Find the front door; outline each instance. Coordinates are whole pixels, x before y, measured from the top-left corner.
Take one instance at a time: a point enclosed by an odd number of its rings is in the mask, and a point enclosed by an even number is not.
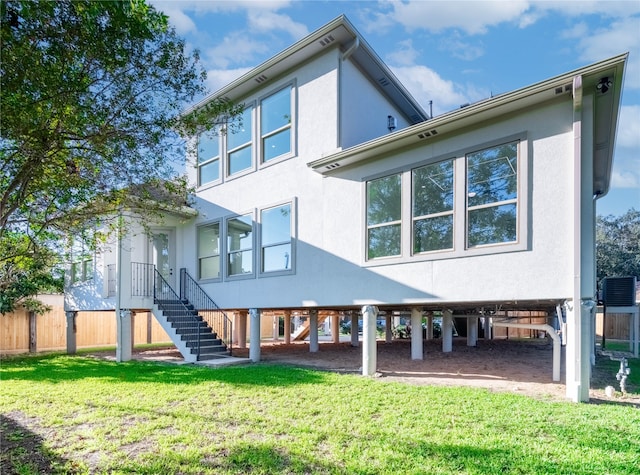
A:
[[[157,228],[151,230],[151,244],[150,248],[151,254],[151,261],[162,276],[171,287],[176,291],[176,264],[175,253],[176,249],[175,240],[175,229],[165,228]]]

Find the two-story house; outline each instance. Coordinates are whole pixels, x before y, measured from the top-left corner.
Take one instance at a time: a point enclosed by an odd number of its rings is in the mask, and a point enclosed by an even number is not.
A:
[[[244,112],[224,130],[210,130],[192,138],[194,153],[187,157],[189,176],[197,191],[193,207],[173,210],[162,224],[150,224],[151,237],[140,229],[120,238],[117,252],[103,253],[94,261],[92,279],[68,286],[66,303],[71,319],[74,311],[117,308],[122,320],[130,310],[151,309],[161,319],[178,311],[161,305],[176,296],[189,303],[200,298],[207,302],[194,307],[211,310],[212,303],[183,289],[191,286],[211,297],[224,312],[224,323],[215,323],[214,333],[225,334],[220,325],[232,327],[240,344],[245,343],[250,322],[250,357],[260,359],[260,317],[267,312],[307,316],[313,329],[322,315],[350,315],[363,320],[363,373],[375,371],[375,325],[378,315],[408,314],[417,329],[424,318],[442,315],[444,351],[451,351],[451,320],[466,317],[471,335],[477,334],[478,324],[518,324],[498,318],[516,310],[544,310],[553,324],[543,326],[558,342],[557,329],[566,341],[566,397],[576,401],[587,400],[594,345],[593,329],[595,298],[595,200],[608,192],[626,55],[622,55],[434,117],[425,112],[345,17],[339,17],[216,92],[213,96],[244,104]],[[422,332],[412,332],[412,359],[422,359]],[[125,213],[133,230],[139,213]],[[310,332],[311,350],[317,350],[317,334]]]

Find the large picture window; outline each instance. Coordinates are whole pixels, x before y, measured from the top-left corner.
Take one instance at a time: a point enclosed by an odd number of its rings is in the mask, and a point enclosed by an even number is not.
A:
[[[517,156],[518,142],[513,142],[471,153],[466,155],[467,169],[467,246],[471,247],[489,244],[513,242],[517,240],[517,193],[518,187]]]
[[[261,103],[261,121],[262,161],[266,162],[290,153],[292,149],[291,142],[291,127],[292,115],[291,98],[292,90],[290,86],[279,91],[264,99]]]
[[[212,130],[200,134],[198,142],[198,187],[215,181],[220,180],[220,135],[218,130]]]
[[[453,248],[454,211],[454,160],[447,160],[417,168],[412,171],[412,206],[413,236],[413,254]]]
[[[398,256],[401,252],[401,213],[402,209],[401,190],[401,174],[396,174],[367,182],[367,259],[392,256]]]
[[[198,267],[200,279],[211,279],[220,278],[220,223],[214,223],[209,225],[198,227]]]
[[[292,227],[291,222],[291,204],[287,204],[279,206],[265,209],[261,211],[261,272],[272,272],[290,270],[292,265],[291,260],[291,231]]]
[[[244,275],[253,273],[253,221],[251,213],[233,218],[227,220],[227,266],[226,275],[231,276]]]
[[[234,119],[230,125],[226,135],[227,153],[227,175],[233,175],[248,169],[252,167],[252,156],[253,152],[252,141],[252,108],[246,108],[238,117]]]

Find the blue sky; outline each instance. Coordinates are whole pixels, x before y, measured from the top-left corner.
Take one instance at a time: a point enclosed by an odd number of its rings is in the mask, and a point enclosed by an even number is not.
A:
[[[345,14],[373,48],[427,111],[432,100],[434,116],[468,103],[523,87],[624,52],[629,52],[618,130],[611,187],[608,195],[598,201],[597,210],[600,215],[621,215],[631,208],[640,209],[640,0],[606,1],[520,1],[430,1],[426,0],[335,1],[238,0],[230,1],[192,0],[152,0],[152,4],[167,14],[170,22],[191,48],[199,50],[203,64],[208,72],[209,90],[215,91],[341,14]]]

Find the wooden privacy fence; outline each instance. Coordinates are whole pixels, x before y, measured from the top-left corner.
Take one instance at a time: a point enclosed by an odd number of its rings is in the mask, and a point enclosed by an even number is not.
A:
[[[11,314],[0,315],[0,354],[17,354],[31,352],[66,350],[66,331],[67,321],[63,306],[63,296],[56,295],[40,297],[52,310],[43,315],[31,315],[25,310],[19,310]],[[116,321],[115,312],[111,311],[101,312],[78,312],[76,319],[76,348],[90,348],[116,345]],[[169,337],[150,312],[135,313],[134,322],[134,344],[153,343],[172,343]]]

